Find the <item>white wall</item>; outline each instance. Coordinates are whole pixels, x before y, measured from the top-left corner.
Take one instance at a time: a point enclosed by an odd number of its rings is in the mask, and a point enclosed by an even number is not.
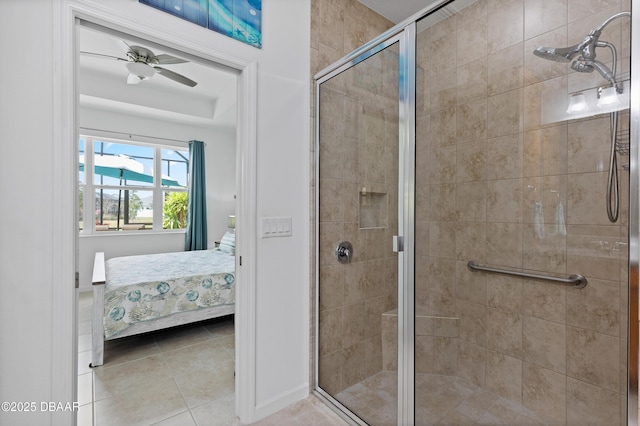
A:
[[[0,67],[0,145],[3,152],[0,157],[0,284],[2,295],[0,299],[0,401],[49,401],[52,397],[52,365],[44,357],[52,348],[51,317],[54,309],[51,292],[53,269],[52,217],[47,211],[52,202],[52,178],[54,165],[51,160],[54,148],[51,142],[53,126],[52,104],[53,100],[52,79],[43,76],[53,75],[52,49],[38,49],[38,43],[52,34],[52,2],[23,2],[19,0],[0,1],[0,52],[22,62],[20,67]],[[46,424],[49,415],[45,413],[17,414],[0,412],[0,424]],[[16,34],[27,37],[23,43],[16,43]],[[38,60],[27,56],[35,54],[36,50],[42,50]],[[28,164],[27,173],[23,167]]]
[[[209,247],[213,246],[227,230],[227,216],[235,213],[235,137],[235,129],[225,128],[210,128],[159,120],[148,117],[134,116],[129,113],[120,113],[116,111],[109,111],[83,106],[79,109],[78,120],[81,128],[106,130],[117,132],[186,141],[195,139],[206,142],[205,150],[207,197],[208,236]],[[146,231],[142,233],[133,233],[125,235],[109,235],[101,234],[80,236],[78,251],[78,265],[81,292],[91,290],[91,276],[95,252],[102,251],[107,259],[118,256],[179,251],[184,251],[184,232],[159,234]],[[185,142],[184,148],[188,147]]]
[[[58,74],[58,58],[53,55],[68,29],[59,30],[61,15],[68,13],[67,4],[89,11],[99,10],[128,19],[134,16],[139,24],[169,35],[182,44],[216,50],[230,56],[258,63],[257,145],[257,218],[265,216],[292,216],[293,236],[285,238],[256,239],[256,358],[255,412],[260,416],[267,415],[293,399],[303,397],[308,389],[308,308],[309,244],[308,206],[309,150],[309,62],[310,5],[308,0],[264,0],[263,49],[254,48],[139,4],[134,0],[2,0],[0,4],[0,52],[11,60],[11,65],[0,67],[0,180],[0,287],[0,401],[54,401],[72,393],[73,325],[60,320],[71,317],[66,311],[72,296],[72,271],[66,266],[73,257],[73,220],[58,213],[68,211],[74,200],[72,188],[60,188],[73,182],[72,161],[56,153],[67,152],[72,141],[58,141],[53,135],[61,134],[57,127],[70,124],[56,122],[61,106],[54,103],[55,95],[69,84],[68,76]],[[67,415],[57,413],[15,414],[0,412],[0,424],[69,424]]]

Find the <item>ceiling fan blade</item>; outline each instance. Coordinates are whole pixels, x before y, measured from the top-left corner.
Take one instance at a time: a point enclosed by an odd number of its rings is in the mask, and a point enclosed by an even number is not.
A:
[[[129,53],[127,52],[131,51],[131,47],[128,43],[121,39],[116,42],[119,46],[119,48],[125,53]]]
[[[182,75],[161,67],[157,67],[152,67],[160,74],[179,83],[184,84],[190,87],[194,87],[198,83]]]
[[[114,56],[91,52],[81,51],[80,53],[83,55],[87,56],[91,56],[101,58],[118,60],[127,62],[129,60],[127,59]]]
[[[185,63],[189,61],[182,59],[166,54],[160,54],[155,56],[155,60],[156,60],[158,64],[162,65],[163,64],[174,64]]]

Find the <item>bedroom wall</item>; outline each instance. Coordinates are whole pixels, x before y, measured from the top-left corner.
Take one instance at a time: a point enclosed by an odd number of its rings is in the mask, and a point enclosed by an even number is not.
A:
[[[205,141],[207,193],[208,239],[211,248],[227,230],[227,216],[235,213],[235,174],[236,136],[234,128],[211,128],[156,120],[148,117],[133,116],[115,111],[107,111],[81,105],[78,118],[80,127],[95,129],[107,129],[112,131],[187,141],[195,139]],[[119,256],[179,251],[184,250],[184,232],[154,233],[147,231],[143,233],[134,233],[126,235],[80,235],[78,247],[78,264],[80,275],[80,291],[91,291],[91,277],[95,252],[103,250],[107,259]]]
[[[309,42],[310,13],[309,0],[269,0],[264,2],[263,49],[257,49],[139,4],[136,0],[115,0],[108,2],[96,0],[2,0],[0,4],[0,50],[18,66],[2,67],[0,74],[0,142],[3,146],[0,161],[0,285],[3,296],[0,300],[0,401],[72,401],[74,382],[71,307],[73,273],[67,265],[73,260],[73,230],[64,218],[72,217],[73,189],[66,187],[74,178],[60,166],[72,163],[58,154],[71,149],[55,136],[57,127],[69,125],[57,121],[60,80],[64,86],[72,84],[69,77],[57,74],[58,66],[54,53],[61,43],[60,19],[71,3],[87,11],[98,11],[127,19],[134,17],[139,24],[167,34],[184,44],[215,50],[229,56],[257,63],[257,230],[261,217],[288,216],[292,218],[292,237],[256,239],[256,313],[254,415],[265,416],[308,394],[308,334],[309,214],[307,181],[309,174]],[[43,411],[30,414],[0,412],[0,424],[24,425],[33,424],[69,425],[74,414]]]

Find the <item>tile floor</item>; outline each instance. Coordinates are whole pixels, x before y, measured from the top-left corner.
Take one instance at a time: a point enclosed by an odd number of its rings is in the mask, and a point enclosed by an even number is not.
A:
[[[186,326],[105,342],[105,365],[90,370],[92,292],[81,292],[79,296],[78,329],[78,401],[80,405],[78,416],[78,426],[139,425],[178,426],[241,425],[234,413],[234,329],[233,316]],[[263,426],[325,425],[329,426],[346,424],[314,396],[309,397],[257,423]]]
[[[415,424],[420,426],[443,425],[548,425],[554,423],[540,417],[520,404],[501,397],[455,376],[446,376],[426,374],[417,374],[416,379],[416,420]],[[338,393],[336,398],[373,426],[384,426],[396,424],[397,408],[397,373],[382,371]]]
[[[84,292],[79,295],[78,335],[78,401],[80,405],[78,416],[78,426],[139,425],[180,426],[241,425],[234,414],[234,329],[233,316],[191,325],[105,342],[105,365],[94,369],[89,369],[91,340],[91,315],[92,293]],[[416,383],[416,425],[539,425],[550,424],[522,406],[498,396],[456,377],[420,374]],[[373,426],[396,425],[397,372],[380,372],[375,375],[337,394],[336,398]],[[336,426],[347,424],[315,396],[309,397],[255,424],[262,426]]]

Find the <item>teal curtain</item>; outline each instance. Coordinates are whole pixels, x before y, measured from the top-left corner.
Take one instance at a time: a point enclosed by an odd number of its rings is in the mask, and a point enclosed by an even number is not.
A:
[[[189,170],[190,182],[188,190],[188,207],[185,246],[185,251],[198,250],[204,250],[208,249],[207,240],[206,188],[204,143],[202,141],[190,141],[189,152]]]

